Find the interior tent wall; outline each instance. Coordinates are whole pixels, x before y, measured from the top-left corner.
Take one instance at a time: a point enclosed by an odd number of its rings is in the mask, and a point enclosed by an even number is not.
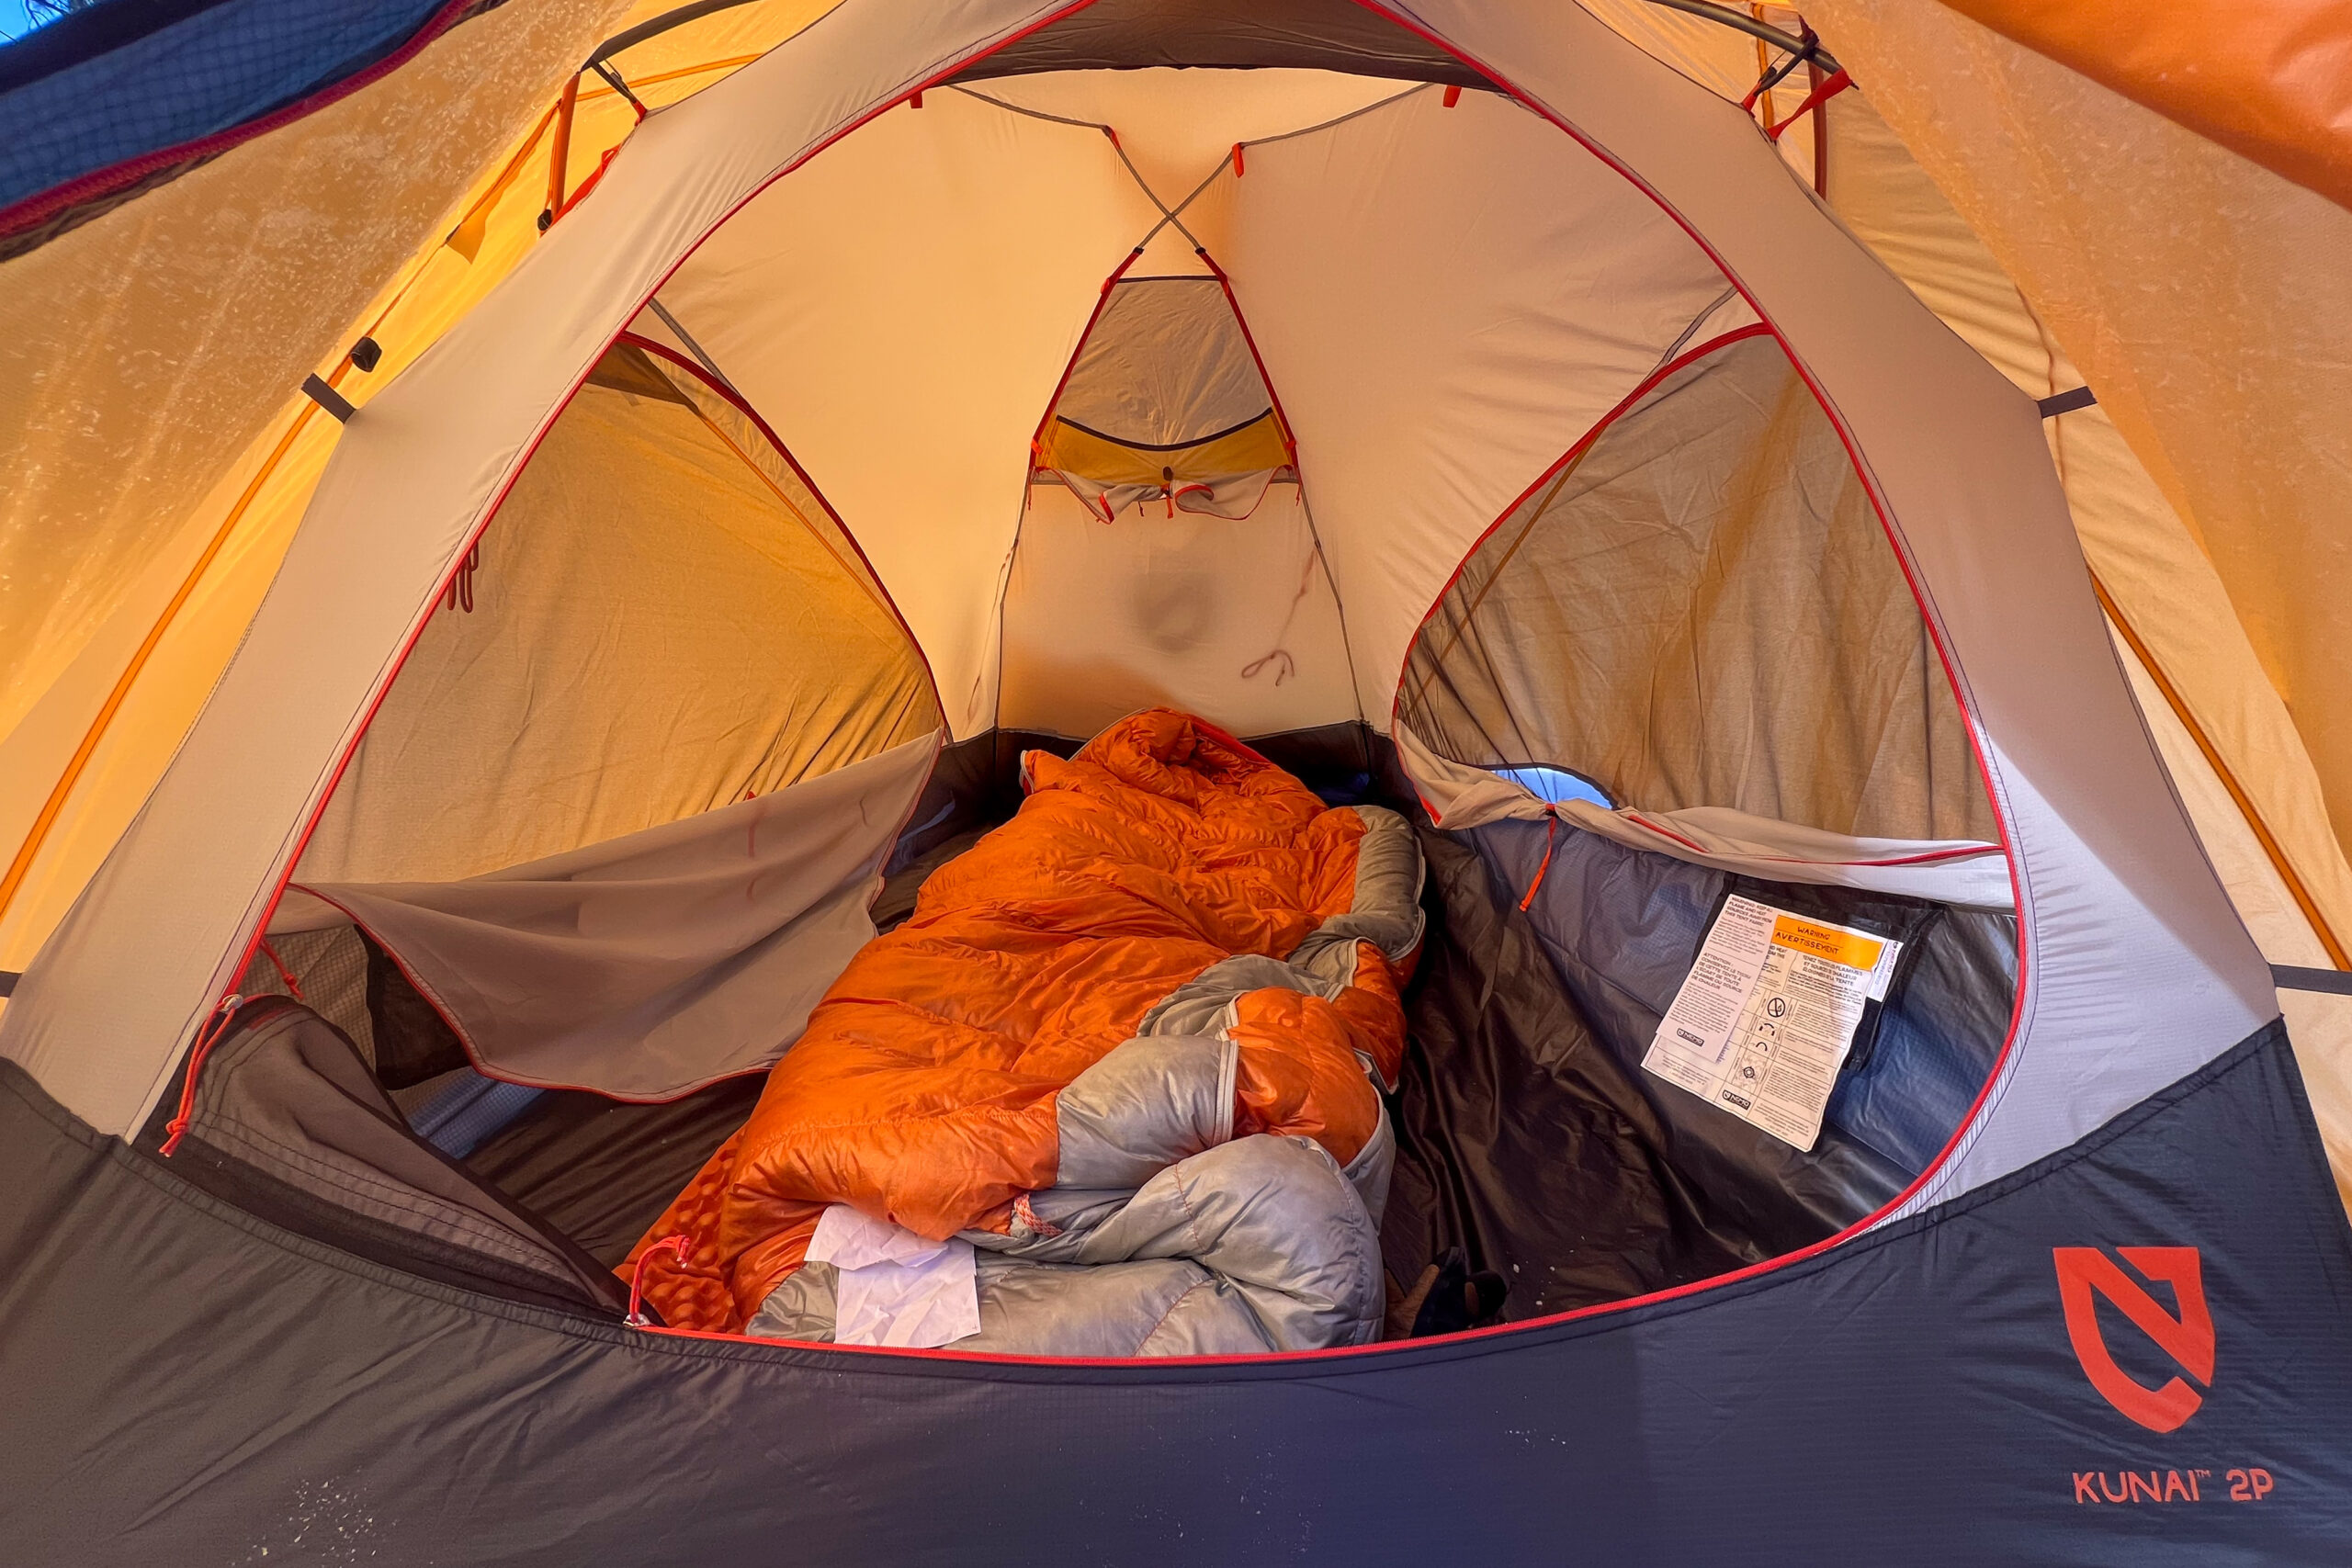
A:
[[[1453,107],[1430,89],[1315,133],[1249,148],[1240,177],[1226,176],[1204,201],[1204,222],[1226,236],[1217,251],[1297,439],[1298,459],[1347,617],[1363,713],[1384,720],[1411,636],[1475,539],[1584,431],[1654,368],[1692,322],[1725,302],[1729,287],[1707,257],[1650,201],[1541,119],[1494,94],[1464,94]]]
[[[648,829],[789,786],[936,732],[937,709],[921,658],[847,537],[781,457],[718,396],[645,350],[626,346],[606,356],[533,455],[454,589],[432,615],[343,774],[297,871],[303,882],[452,882]]]
[[[654,0],[628,6],[556,2],[488,11],[438,39],[394,75],[205,164],[0,266],[0,433],[11,464],[0,491],[0,553],[9,591],[0,631],[0,877],[17,872],[0,906],[0,970],[25,967],[130,820],[214,684],[274,574],[340,428],[294,388],[313,369],[361,405],[484,295],[538,238],[560,83],[597,40],[671,6]],[[619,57],[644,102],[671,103],[743,64],[828,8],[810,0],[758,0],[661,36]],[[633,109],[593,76],[578,96],[566,186],[574,192],[637,122]],[[364,333],[384,351],[374,372],[359,372],[343,355]]]
[[[2160,684],[2126,646],[2136,694],[2199,834],[2266,955],[2274,963],[2335,969],[2352,922],[2352,880],[2297,719],[2272,683],[2203,545],[2175,512],[2101,405],[2091,405],[2044,421],[2051,449],[2091,572],[2132,636],[2159,664]],[[1826,106],[1832,147],[1827,197],[1840,217],[1923,300],[2030,397],[2043,398],[2084,385],[2082,374],[1994,255],[1891,132],[1865,94],[1847,93]],[[2352,1181],[2352,1011],[2329,999],[2286,993],[2297,1048],[2339,1181]],[[2225,785],[2199,748],[2199,738],[2230,773]],[[2193,737],[2173,709],[2177,702],[2197,728]],[[2284,860],[2291,886],[2271,862]]]
[[[2201,841],[2253,936],[2267,958],[2278,964],[2329,971],[2334,963],[2246,817],[2133,648],[2118,634],[2118,656],[2132,679],[2134,694]],[[2352,996],[2296,987],[2278,991],[2297,1060],[2340,1196],[2352,1210]]]
[[[348,424],[263,611],[161,784],[23,981],[4,1018],[8,1049],[95,1125],[120,1131],[159,1093],[168,1055],[193,1033],[238,968],[348,745],[479,528],[571,391],[691,247],[752,195],[865,117],[938,73],[941,49],[978,50],[1045,15],[1040,6],[976,5],[956,13],[956,33],[912,0],[882,0],[845,13],[695,96],[696,109],[648,118],[607,169],[594,194],[550,229],[498,290],[503,310],[475,309]],[[106,1062],[67,1041],[90,1024],[108,1039],[167,1041],[151,1063]],[[40,1021],[49,1005],[77,1014],[94,1001],[112,1019],[82,1018],[58,1033]],[[460,424],[479,459],[451,463],[450,440]],[[77,930],[129,943],[108,961]],[[143,980],[119,980],[133,952]],[[367,461],[351,457],[365,429]]]
[[[2340,606],[2352,592],[2352,558],[2341,548],[2345,476],[2352,471],[2352,429],[2340,412],[2352,401],[2352,276],[2336,259],[2352,251],[2352,213],[1928,0],[1869,6],[1829,0],[1808,10],[1905,144],[2025,294],[2215,568],[2259,660],[2302,734],[2339,838],[2352,826],[2352,653],[2340,633]],[[2134,626],[2161,617],[2162,604],[2123,604]]]
[[[1858,454],[1961,683],[2003,814],[2027,925],[2027,971],[2017,1032],[1990,1093],[2001,1114],[1974,1123],[1959,1148],[1908,1201],[1915,1210],[2064,1145],[2277,1014],[2267,976],[2181,816],[2107,645],[2053,476],[2040,464],[1991,471],[1966,454],[2040,438],[2037,411],[1954,337],[1918,330],[1920,306],[1896,280],[1826,224],[1810,194],[1745,125],[1719,139],[1693,133],[1712,118],[1741,112],[1687,82],[1679,90],[1654,62],[1580,10],[1508,15],[1453,1],[1423,0],[1413,15],[1515,85],[1665,201],[1701,237],[1785,342]]]
[[[696,249],[661,290],[660,303],[791,446],[858,537],[926,652],[955,738],[978,734],[994,723],[999,586],[1003,582],[1029,482],[1030,441],[1108,276],[1160,217],[1100,130],[1015,114],[957,91],[940,91],[887,113],[763,194]]]
[[[1651,813],[1705,807],[1859,837],[1995,841],[1999,834],[1957,702],[1849,456],[1782,350],[1758,325],[1684,350],[1546,473],[1469,556],[1414,641],[1396,701],[1397,722],[1445,758],[1487,768],[1535,764],[1566,768],[1597,782],[1611,800]]]
[[[1172,518],[1149,501],[1106,524],[1064,487],[1040,484],[1023,518],[1004,611],[1002,726],[1085,738],[1139,707],[1165,705],[1214,716],[1220,726],[1246,737],[1352,720],[1358,717],[1344,628],[1298,485],[1272,485],[1251,516],[1237,520],[1177,512]]]

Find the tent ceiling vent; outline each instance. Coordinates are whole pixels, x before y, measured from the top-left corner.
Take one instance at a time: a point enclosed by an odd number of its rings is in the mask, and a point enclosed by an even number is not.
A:
[[[1167,508],[1238,520],[1253,512],[1267,488],[1291,464],[1289,434],[1224,288],[1214,276],[1162,276],[1123,280],[1114,285],[1084,339],[1036,439],[1036,468],[1059,479],[1107,522],[1127,508],[1158,502]]]

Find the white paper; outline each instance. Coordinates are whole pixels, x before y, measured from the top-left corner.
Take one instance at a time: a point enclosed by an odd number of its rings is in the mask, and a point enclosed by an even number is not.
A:
[[[807,1253],[808,1261],[833,1263],[837,1270],[835,1341],[842,1344],[933,1348],[976,1334],[979,1328],[975,1252],[970,1243],[960,1240],[935,1241],[843,1204],[833,1204],[821,1215]]]
[[[1736,896],[1729,898],[1663,1021],[1643,1062],[1645,1068],[1802,1150],[1817,1143],[1823,1112],[1861,1019],[1865,1000],[1883,1000],[1903,943],[1861,931],[1797,915]]]

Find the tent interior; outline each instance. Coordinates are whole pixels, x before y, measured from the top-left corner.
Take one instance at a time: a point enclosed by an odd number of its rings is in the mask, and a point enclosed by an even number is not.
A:
[[[1998,823],[1950,672],[1849,450],[1802,373],[1701,244],[1600,158],[1403,28],[1351,8],[1281,63],[1196,58],[1215,29],[1145,45],[1108,0],[876,117],[746,204],[684,258],[564,405],[452,577],[338,778],[235,992],[250,998],[180,1105],[158,1104],[141,1145],[189,1136],[180,1172],[280,1223],[399,1268],[519,1299],[613,1311],[648,1229],[740,1127],[827,988],[873,937],[921,916],[923,885],[1021,808],[1026,752],[1064,755],[1138,709],[1181,709],[1291,772],[1329,807],[1383,807],[1409,819],[1425,869],[1402,1076],[1382,1092],[1396,1150],[1379,1228],[1389,1338],[1538,1317],[1677,1287],[1811,1247],[1885,1212],[1944,1154],[1992,1076],[2018,1001],[2018,931]],[[1901,957],[1868,1001],[1809,1146],[1733,1115],[1643,1066],[1702,943],[1731,897],[1889,939]],[[750,855],[761,873],[736,907],[709,897]],[[303,1156],[271,1153],[268,1126],[299,1128]]]

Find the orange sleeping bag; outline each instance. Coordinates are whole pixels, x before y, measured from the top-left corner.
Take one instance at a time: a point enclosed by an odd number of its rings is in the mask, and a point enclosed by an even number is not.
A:
[[[1397,964],[1409,962],[1409,941],[1356,940],[1360,851],[1373,813],[1326,807],[1292,776],[1222,732],[1176,712],[1153,709],[1120,721],[1068,761],[1033,750],[1023,759],[1027,797],[1016,817],[930,877],[910,919],[865,945],[836,981],[770,1077],[756,1110],[640,1241],[624,1273],[661,1237],[685,1235],[684,1259],[660,1251],[646,1269],[647,1296],[673,1326],[739,1332],[775,1285],[801,1265],[820,1213],[840,1202],[936,1239],[967,1229],[1006,1233],[1023,1197],[1056,1185],[1060,1151],[1056,1097],[1079,1075],[1139,1032],[1148,1013],[1212,966],[1244,954],[1283,960],[1311,936],[1354,948],[1346,977],[1330,997],[1275,987],[1234,995],[1217,1017],[1237,1049],[1232,1137],[1261,1132],[1311,1137],[1344,1166],[1374,1134],[1381,1113],[1364,1063],[1393,1085],[1405,1043]]]

